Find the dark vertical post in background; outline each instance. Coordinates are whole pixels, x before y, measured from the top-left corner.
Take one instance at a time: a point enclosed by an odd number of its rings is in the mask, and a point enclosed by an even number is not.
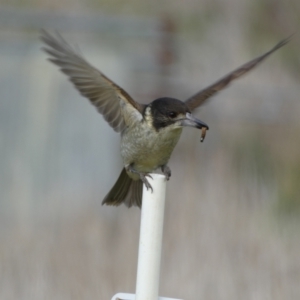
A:
[[[171,17],[167,15],[164,15],[161,20],[160,29],[161,34],[159,38],[159,48],[157,56],[158,67],[159,77],[158,75],[159,81],[157,84],[157,94],[161,96],[167,96],[170,92],[170,87],[169,78],[171,74],[172,66],[176,59],[176,37],[175,39],[176,31],[176,27],[175,23]]]

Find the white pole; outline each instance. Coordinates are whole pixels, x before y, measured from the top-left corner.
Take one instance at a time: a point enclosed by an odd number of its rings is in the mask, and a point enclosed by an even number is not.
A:
[[[141,221],[139,245],[138,266],[137,271],[136,294],[136,300],[157,300],[159,291],[160,268],[162,240],[165,200],[166,180],[164,175],[156,174],[150,174],[153,179],[147,177],[147,178],[153,189],[153,193],[151,189],[146,190],[145,184],[143,188],[143,196],[141,214]]]

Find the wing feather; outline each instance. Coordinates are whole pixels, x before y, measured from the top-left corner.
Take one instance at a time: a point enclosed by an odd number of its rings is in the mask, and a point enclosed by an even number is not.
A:
[[[57,34],[54,36],[45,31],[42,31],[41,40],[47,45],[42,49],[50,55],[49,60],[60,67],[61,71],[67,75],[81,95],[89,99],[91,103],[95,106],[98,111],[116,132],[122,132],[126,125],[127,114],[134,114],[139,118],[143,111],[144,105],[134,101],[128,93],[112,81],[101,72],[89,64],[82,56],[82,55],[68,44],[61,35]],[[120,102],[130,104],[128,111],[124,111],[124,105],[121,105]]]
[[[240,77],[250,71],[264,60],[270,55],[277,50],[286,44],[290,41],[291,37],[283,40],[276,45],[270,50],[262,55],[246,63],[230,73],[225,76],[213,84],[205,88],[194,95],[185,101],[185,102],[191,110],[193,110],[200,106],[204,103],[211,97],[221,90],[228,86],[232,81]]]

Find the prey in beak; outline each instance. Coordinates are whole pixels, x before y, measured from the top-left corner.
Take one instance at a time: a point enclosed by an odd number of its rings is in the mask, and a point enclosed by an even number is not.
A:
[[[182,120],[181,124],[182,126],[193,127],[200,129],[201,129],[201,137],[200,141],[203,142],[205,138],[206,134],[206,131],[210,129],[209,128],[207,124],[200,120],[192,116],[192,114],[187,112],[185,118],[183,119]]]

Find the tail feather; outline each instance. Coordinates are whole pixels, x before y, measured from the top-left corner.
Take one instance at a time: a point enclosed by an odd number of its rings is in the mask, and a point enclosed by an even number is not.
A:
[[[125,205],[129,208],[132,206],[138,206],[140,209],[142,205],[142,196],[143,184],[141,180],[136,180],[138,181],[132,180],[131,184],[125,199],[124,202]]]
[[[102,205],[106,204],[107,205],[119,206],[123,203],[129,208],[132,206],[137,206],[141,209],[142,201],[142,192],[143,184],[141,180],[134,180],[129,177],[124,167],[118,179],[115,184],[110,191],[106,196],[102,202]]]

